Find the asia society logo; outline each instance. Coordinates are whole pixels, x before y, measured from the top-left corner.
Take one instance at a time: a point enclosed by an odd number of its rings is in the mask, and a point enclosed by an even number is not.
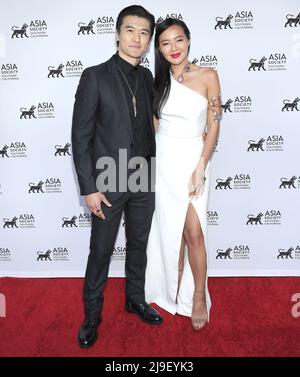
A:
[[[126,247],[124,246],[116,246],[118,247],[114,247],[113,253],[111,259],[114,260],[120,260],[124,261],[126,257]]]
[[[92,220],[92,216],[91,213],[80,213],[79,215],[75,215],[68,217],[62,217],[62,228],[66,228],[64,229],[70,228],[87,227],[91,227]]]
[[[6,144],[0,150],[0,156],[3,158],[11,158],[28,157],[27,154],[27,148],[24,142],[10,142],[12,143]]]
[[[210,225],[219,225],[219,219],[218,212],[213,210],[208,210],[207,213],[207,217],[206,215],[207,220],[207,224]]]
[[[140,59],[139,64],[146,68],[150,68],[150,64],[149,59],[148,57],[144,57]]]
[[[60,63],[55,66],[48,66],[48,69],[47,78],[65,78],[76,77],[80,77],[82,72],[84,68],[82,63],[81,60],[69,60],[64,63]]]
[[[283,151],[284,141],[283,136],[281,135],[268,135],[270,136],[263,137],[257,140],[248,140],[248,143],[247,152],[261,152],[259,151],[276,152]]]
[[[247,217],[246,225],[280,225],[281,221],[282,215],[280,210],[276,210],[272,209],[274,210],[268,210],[264,212],[265,213],[260,212],[254,215],[252,214],[248,214]]]
[[[4,218],[3,221],[3,228],[6,229],[10,229],[29,228],[34,228],[36,227],[35,222],[35,218],[33,214],[21,214],[18,216],[14,216],[10,218]]]
[[[214,54],[205,54],[207,55],[202,55],[193,59],[192,62],[192,64],[197,64],[202,67],[208,67],[216,69],[218,65],[218,60],[216,55]]]
[[[28,186],[29,186],[28,193],[31,194],[41,194],[48,193],[46,194],[53,193],[62,193],[62,183],[60,179],[58,178],[46,178],[46,179],[38,181],[38,183],[29,183]]]
[[[296,176],[292,176],[292,177],[288,179],[289,178],[284,177],[280,178],[280,182],[279,189],[296,189],[297,187],[300,188],[300,176],[297,178]],[[296,187],[296,183],[297,185]],[[297,183],[296,182],[297,180]]]
[[[250,257],[250,249],[248,245],[237,245],[233,247],[229,247],[225,249],[218,249],[216,250],[217,256],[216,254],[216,259],[243,259],[249,259]]]
[[[236,174],[233,179],[230,175],[229,177],[225,179],[217,178],[216,181],[217,185],[216,183],[215,189],[226,191],[233,189],[250,189],[251,187],[251,179],[249,174]]]
[[[181,20],[183,21],[183,17],[181,13],[167,13],[166,16],[162,17],[164,16],[159,16],[156,22],[157,24],[162,22],[163,21],[168,18],[171,18]]]
[[[298,244],[296,247],[292,247],[292,246],[286,249],[281,248],[277,250],[277,259],[289,260],[292,259],[300,259],[300,247]]]
[[[20,110],[21,114],[20,115],[20,119],[32,119],[55,118],[55,108],[52,102],[39,102],[38,104],[29,106],[27,107],[21,107]]]
[[[19,73],[18,66],[14,63],[9,63],[5,64],[1,64],[0,79],[1,80],[19,80]]]
[[[38,261],[45,262],[50,261],[48,262],[57,261],[68,261],[69,259],[69,252],[67,248],[65,247],[57,247],[53,249],[48,249],[45,251],[37,251],[37,255],[36,260]]]
[[[10,157],[8,154],[9,147],[8,145],[4,145],[2,149],[0,150],[0,154],[2,158],[6,157]]]
[[[219,16],[215,18],[215,21],[214,30],[245,29],[252,29],[253,27],[252,23],[254,19],[253,14],[251,11],[237,11],[234,15],[230,14],[227,14],[227,16],[219,17]]]
[[[285,27],[289,26],[290,27],[295,27],[300,26],[300,11],[297,16],[292,15],[290,14],[286,15]]]
[[[31,104],[30,108],[21,107],[20,109],[21,115],[20,114],[20,119],[27,119],[38,118],[35,115],[36,106],[32,105]]]
[[[75,227],[77,228],[78,226],[76,224],[77,216],[74,215],[72,218],[63,217],[62,220],[62,225],[63,229],[65,227],[69,228],[70,226],[70,228]]]
[[[287,58],[285,53],[271,53],[268,57],[264,56],[258,59],[250,59],[249,62],[250,64],[248,68],[248,71],[282,71],[287,69]]]
[[[86,22],[82,22],[82,21],[78,23],[77,35],[94,35],[99,34],[97,35],[106,34],[110,34],[115,32],[115,22],[112,16],[99,16],[96,21],[94,19],[90,19],[90,20]]]
[[[49,78],[52,77],[52,78],[57,77],[55,78],[62,77],[66,77],[63,74],[63,68],[65,67],[62,63],[58,65],[56,69],[54,66],[48,66],[48,70],[49,72],[47,77]]]
[[[32,20],[27,24],[26,22],[21,25],[23,26],[12,26],[11,28],[12,32],[11,39],[28,38],[48,37],[47,32],[47,28],[48,28],[47,24],[45,20]]]
[[[68,155],[71,156],[70,151],[71,144],[69,143],[67,143],[63,146],[59,145],[55,145],[55,151],[54,155],[57,156],[64,156]]]
[[[52,251],[49,249],[45,252],[38,251],[37,253],[38,257],[37,255],[37,261],[48,261],[46,260],[52,261],[51,256]]]
[[[79,22],[78,25],[79,29],[77,34],[80,35],[80,34],[87,35],[85,34],[90,34],[90,31],[92,34],[96,34],[95,33],[93,29],[95,22],[94,20],[90,20],[88,24],[82,23],[84,22]]]
[[[5,248],[0,248],[0,261],[11,261],[11,251],[7,248],[3,247]]]
[[[236,96],[234,99],[230,98],[224,101],[224,102],[221,106],[223,113],[229,113],[248,112],[252,112],[252,100],[250,96],[242,95],[240,96]]]
[[[296,110],[299,111],[298,107],[298,103],[300,100],[299,96],[298,98],[297,96],[294,100],[285,99],[283,100],[283,104],[282,111],[292,111]]]

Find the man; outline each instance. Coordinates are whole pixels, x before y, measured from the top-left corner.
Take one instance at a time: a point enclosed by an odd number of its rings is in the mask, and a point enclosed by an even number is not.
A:
[[[155,142],[151,101],[153,78],[151,72],[137,63],[149,47],[155,24],[154,16],[142,7],[134,5],[123,9],[117,18],[116,31],[118,52],[105,63],[84,69],[77,89],[73,115],[72,134],[72,143],[74,163],[77,172],[81,195],[85,197],[86,204],[92,213],[92,224],[89,254],[84,283],[83,294],[85,318],[78,335],[79,345],[84,348],[90,347],[97,340],[97,328],[100,323],[103,304],[103,290],[108,274],[109,265],[123,210],[125,214],[126,250],[125,270],[126,274],[126,296],[125,309],[129,312],[137,314],[144,322],[151,324],[160,324],[163,320],[159,313],[145,302],[144,288],[146,261],[146,249],[154,207],[154,192],[135,192],[120,189],[119,173],[120,165],[126,165],[130,158],[138,156],[148,160],[155,154]],[[99,174],[104,171],[97,169],[101,164],[98,159],[109,157],[116,163],[118,184],[117,188],[105,193],[99,187]],[[127,153],[127,160],[118,158],[121,149]],[[127,169],[128,175],[136,173],[143,164],[133,169]]]

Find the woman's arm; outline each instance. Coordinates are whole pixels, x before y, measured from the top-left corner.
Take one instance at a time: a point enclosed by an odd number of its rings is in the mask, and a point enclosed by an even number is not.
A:
[[[190,198],[196,197],[196,199],[203,194],[205,182],[205,171],[207,164],[211,157],[218,137],[221,111],[221,99],[220,95],[221,91],[217,71],[211,69],[206,72],[205,82],[207,87],[208,97],[207,122],[207,131],[203,139],[203,148],[200,159],[189,181],[189,194]]]
[[[221,90],[218,75],[215,70],[211,69],[206,74],[206,81],[208,92],[208,100],[207,125],[207,132],[201,156],[203,159],[204,167],[204,171],[212,155],[218,136],[220,123],[221,107],[221,100],[220,96]]]

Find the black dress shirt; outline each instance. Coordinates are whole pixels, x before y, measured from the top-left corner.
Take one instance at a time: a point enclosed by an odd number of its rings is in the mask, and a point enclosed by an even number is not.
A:
[[[123,59],[117,53],[115,56],[117,64],[126,78],[128,85],[120,71],[120,75],[128,103],[129,110],[131,118],[131,124],[132,128],[134,145],[133,146],[133,152],[132,156],[137,156],[148,157],[150,152],[151,128],[149,120],[147,101],[146,97],[147,95],[146,90],[144,87],[138,65],[135,66]],[[136,100],[137,115],[135,118],[131,90],[134,94],[136,86],[137,81],[137,88],[135,96]],[[129,84],[131,91],[128,87]]]

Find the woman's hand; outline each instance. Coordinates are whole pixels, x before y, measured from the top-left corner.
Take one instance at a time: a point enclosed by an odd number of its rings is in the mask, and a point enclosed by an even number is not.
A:
[[[202,196],[205,186],[205,177],[204,160],[202,156],[201,158],[190,178],[188,185],[188,187],[190,202],[194,198],[197,200],[199,196]]]

